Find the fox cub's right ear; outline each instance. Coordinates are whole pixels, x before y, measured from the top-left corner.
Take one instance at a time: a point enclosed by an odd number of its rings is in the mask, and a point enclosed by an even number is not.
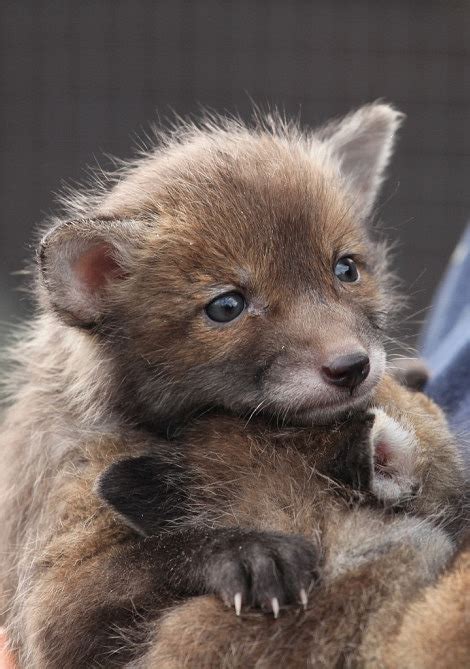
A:
[[[144,223],[130,220],[101,220],[87,219],[61,223],[52,228],[43,238],[40,244],[38,255],[42,292],[47,305],[57,313],[69,324],[89,328],[99,322],[109,309],[112,298],[113,287],[131,273],[133,256],[138,249]]]

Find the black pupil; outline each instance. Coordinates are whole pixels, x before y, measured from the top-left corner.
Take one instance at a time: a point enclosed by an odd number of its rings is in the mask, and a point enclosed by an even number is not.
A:
[[[210,319],[217,322],[228,322],[236,318],[243,310],[245,306],[245,302],[243,296],[238,293],[232,292],[221,296],[215,299],[207,305],[206,312]]]
[[[357,281],[358,277],[358,271],[355,263],[350,257],[345,257],[340,259],[337,263],[335,267],[335,274],[338,278],[340,280],[344,282],[352,282]]]

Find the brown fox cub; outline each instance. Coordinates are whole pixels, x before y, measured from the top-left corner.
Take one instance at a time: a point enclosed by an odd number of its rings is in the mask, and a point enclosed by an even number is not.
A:
[[[392,303],[384,248],[372,240],[367,222],[390,155],[400,115],[386,104],[369,105],[313,134],[271,118],[250,128],[234,121],[182,128],[163,140],[161,145],[110,178],[101,188],[68,198],[63,218],[54,222],[39,246],[37,290],[40,312],[14,354],[15,365],[8,378],[11,402],[2,423],[0,485],[0,609],[23,667],[81,666],[124,662],[130,647],[119,640],[116,629],[143,629],[140,617],[174,598],[171,575],[176,564],[188,564],[197,535],[174,533],[166,540],[143,541],[101,505],[93,489],[95,478],[113,461],[145,454],[177,450],[178,436],[192,418],[211,411],[249,420],[259,414],[260,420],[295,429],[335,422],[352,409],[360,411],[368,405],[385,369],[384,328]],[[311,540],[285,537],[277,540],[315,569],[318,554]],[[136,557],[132,571],[126,558]],[[183,590],[197,589],[191,580]],[[165,556],[168,578],[162,577]],[[199,532],[200,547],[207,539]]]
[[[182,594],[216,593],[225,605],[212,598],[198,598],[176,607],[148,630],[148,649],[137,666],[154,667],[340,666],[401,667],[405,658],[399,634],[404,613],[426,584],[433,582],[452,554],[452,545],[442,528],[455,532],[448,522],[464,523],[461,516],[463,487],[457,454],[441,412],[424,395],[412,394],[387,378],[379,386],[372,412],[360,412],[336,425],[322,428],[276,428],[256,419],[249,424],[235,417],[207,416],[190,425],[179,439],[179,449],[150,450],[144,455],[115,461],[99,478],[98,491],[126,523],[145,536],[167,586]],[[278,617],[281,606],[302,604],[306,611],[288,608],[274,625],[267,617],[249,615],[249,607],[259,607]],[[463,656],[462,649],[446,646],[450,664],[442,666],[467,666],[451,660]],[[124,555],[138,571],[143,565],[134,548]],[[172,543],[185,535],[184,560]],[[429,643],[422,629],[415,643],[425,647]],[[394,512],[382,513],[373,498]],[[241,621],[225,606],[233,606]],[[408,643],[408,656],[414,656]]]

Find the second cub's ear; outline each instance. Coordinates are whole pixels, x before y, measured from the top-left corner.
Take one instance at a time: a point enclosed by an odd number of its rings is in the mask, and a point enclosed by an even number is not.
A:
[[[400,384],[412,391],[422,391],[430,378],[431,373],[424,360],[420,358],[397,358],[391,360],[389,366],[390,373]]]
[[[130,272],[129,258],[137,245],[142,224],[134,221],[77,220],[60,223],[49,231],[41,241],[38,254],[39,259],[40,279],[47,304],[69,324],[89,328],[99,322],[108,310],[113,285],[123,280]]]
[[[373,469],[371,434],[375,417],[372,412],[358,414],[345,422],[340,431],[340,441],[338,446],[332,454],[327,467],[326,473],[333,478],[355,489],[364,491],[369,490]]]
[[[325,141],[331,156],[339,162],[341,173],[359,211],[364,218],[370,214],[377,196],[392,154],[396,133],[404,118],[403,114],[386,103],[374,103],[363,107],[341,119],[328,125],[318,133],[319,138]]]
[[[185,495],[186,479],[181,467],[153,454],[119,460],[108,467],[98,479],[95,485],[95,491],[99,497],[119,515],[126,525],[131,527],[143,536],[153,536],[184,514],[186,499]]]

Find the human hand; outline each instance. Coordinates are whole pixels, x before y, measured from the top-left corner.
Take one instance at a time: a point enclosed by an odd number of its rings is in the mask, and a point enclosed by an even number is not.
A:
[[[11,654],[7,649],[7,638],[5,633],[0,629],[0,669],[15,669],[15,664]]]

